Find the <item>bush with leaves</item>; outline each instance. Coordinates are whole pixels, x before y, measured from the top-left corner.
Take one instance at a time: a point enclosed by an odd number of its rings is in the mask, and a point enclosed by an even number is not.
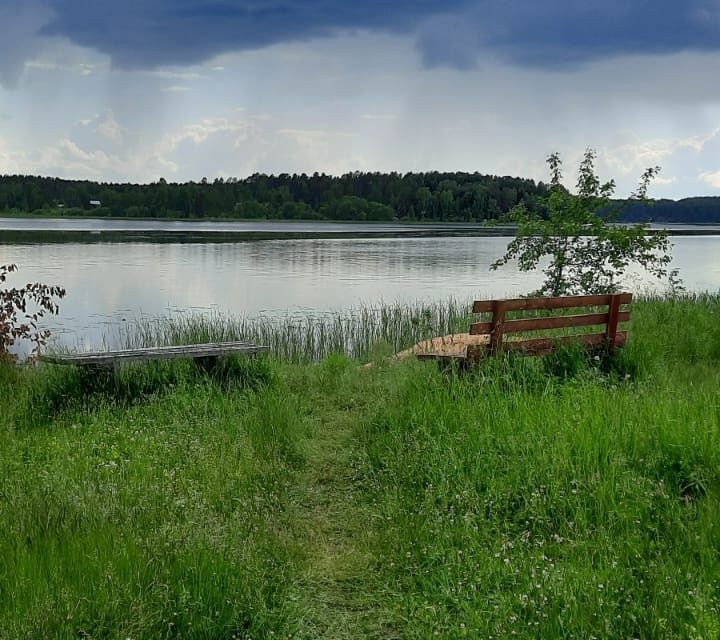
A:
[[[37,283],[29,283],[21,288],[5,288],[1,287],[7,280],[9,274],[17,271],[17,265],[0,265],[0,359],[15,359],[10,353],[10,349],[19,340],[27,340],[33,344],[31,353],[33,357],[37,355],[41,346],[45,345],[50,334],[47,329],[40,329],[38,323],[45,314],[58,314],[58,306],[54,299],[65,297],[65,290],[58,286],[54,286]]]
[[[558,153],[553,153],[547,160],[551,174],[549,194],[543,203],[545,211],[541,214],[530,212],[521,205],[513,209],[508,216],[509,220],[517,225],[517,234],[508,246],[504,256],[490,266],[495,270],[513,260],[517,260],[520,271],[534,271],[544,259],[549,258],[549,263],[543,270],[545,279],[537,294],[554,296],[611,293],[618,290],[620,280],[630,264],[638,264],[658,279],[670,276],[671,285],[677,287],[679,283],[676,270],[668,274],[671,244],[666,231],[649,232],[646,224],[621,225],[616,223],[623,206],[611,199],[615,189],[614,179],[602,184],[595,172],[596,151],[588,148],[580,165],[576,194],[571,194],[561,183],[563,167]],[[659,173],[660,167],[647,168],[641,178],[639,186],[625,205],[636,202],[647,203],[647,191],[651,180]]]

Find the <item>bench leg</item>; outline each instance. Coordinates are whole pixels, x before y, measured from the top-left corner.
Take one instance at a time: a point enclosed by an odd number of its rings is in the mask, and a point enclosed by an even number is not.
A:
[[[88,365],[84,365],[83,367],[88,375],[93,377],[97,379],[100,378],[107,378],[111,377],[115,370],[114,364],[105,365],[107,364],[99,365],[101,364],[90,364]]]
[[[443,373],[456,373],[463,374],[471,371],[473,363],[472,361],[466,358],[448,359],[438,358],[437,362],[439,370]]]
[[[206,374],[210,374],[215,368],[217,366],[218,358],[217,356],[207,356],[203,357],[195,358],[195,362],[197,366],[203,370]]]

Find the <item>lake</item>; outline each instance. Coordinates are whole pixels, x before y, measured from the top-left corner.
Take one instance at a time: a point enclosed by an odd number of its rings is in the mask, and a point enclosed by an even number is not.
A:
[[[48,322],[60,344],[83,348],[99,346],[112,327],[141,316],[154,317],[176,313],[215,312],[243,315],[325,314],[366,304],[422,300],[488,298],[523,294],[538,286],[541,276],[519,272],[513,264],[493,273],[488,266],[502,255],[510,237],[501,235],[485,236],[486,230],[474,225],[420,225],[250,222],[246,223],[8,219],[0,219],[0,264],[16,263],[21,270],[10,282],[11,286],[36,280],[65,287],[68,295],[61,302],[61,314]],[[705,235],[674,236],[673,263],[690,291],[720,290],[720,229],[704,228]],[[625,284],[629,290],[642,291],[658,284],[638,273],[630,273]]]

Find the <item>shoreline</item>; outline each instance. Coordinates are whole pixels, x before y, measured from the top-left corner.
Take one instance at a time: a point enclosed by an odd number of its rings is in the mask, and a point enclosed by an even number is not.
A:
[[[516,227],[508,225],[488,225],[480,223],[431,223],[363,221],[301,220],[272,220],[221,218],[191,220],[183,219],[153,218],[84,217],[0,216],[0,245],[33,242],[131,242],[170,243],[237,242],[279,239],[397,238],[404,237],[481,236],[512,236]]]

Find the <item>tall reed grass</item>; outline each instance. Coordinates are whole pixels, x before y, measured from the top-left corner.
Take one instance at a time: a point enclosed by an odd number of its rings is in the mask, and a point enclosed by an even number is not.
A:
[[[167,318],[141,319],[128,323],[106,338],[107,344],[127,348],[232,341],[249,341],[270,347],[272,357],[285,361],[299,363],[316,362],[333,353],[342,353],[361,361],[366,361],[375,355],[389,355],[408,347],[425,338],[457,332],[467,331],[471,304],[450,299],[440,302],[362,306],[342,312],[316,316],[236,317],[220,314],[191,314]]]

